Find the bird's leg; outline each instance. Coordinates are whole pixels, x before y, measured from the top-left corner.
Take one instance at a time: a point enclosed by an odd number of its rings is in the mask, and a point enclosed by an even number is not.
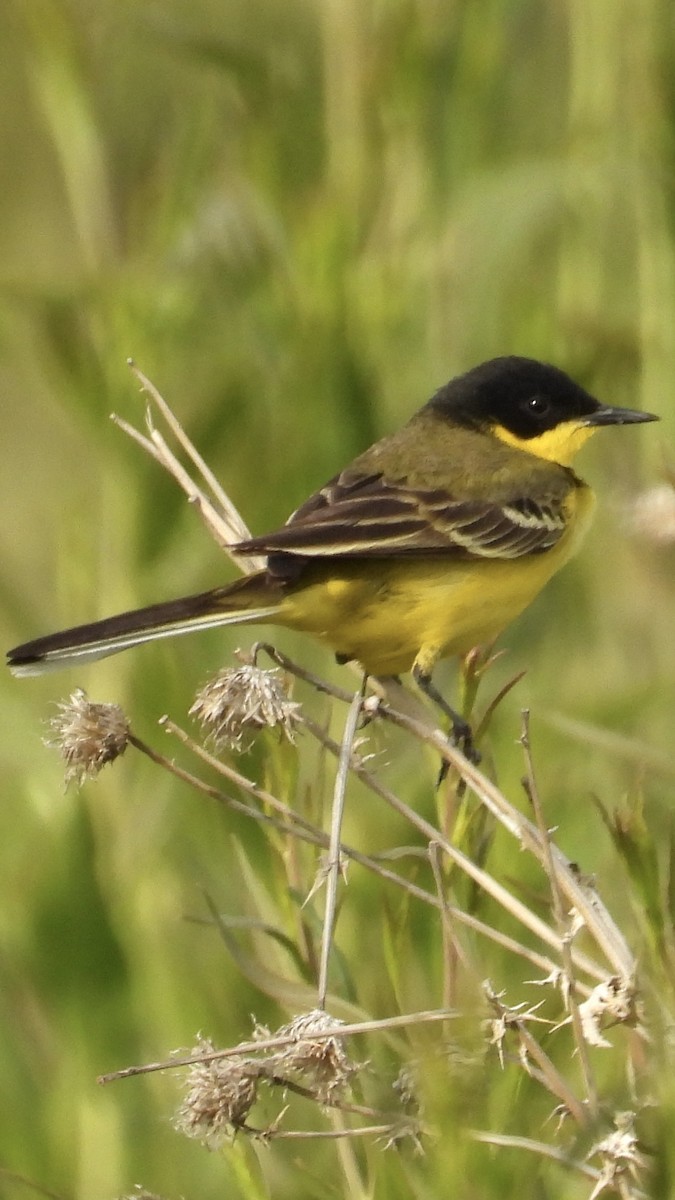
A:
[[[413,679],[422,692],[433,702],[450,721],[452,741],[464,754],[468,760],[476,764],[480,761],[480,754],[473,744],[473,736],[470,724],[449,705],[433,683],[430,669],[427,670],[417,661],[412,668]],[[447,772],[447,763],[441,770],[441,782]]]

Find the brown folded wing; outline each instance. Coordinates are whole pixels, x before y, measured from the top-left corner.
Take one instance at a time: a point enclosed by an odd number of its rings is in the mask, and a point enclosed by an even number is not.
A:
[[[316,493],[295,512],[284,527],[274,533],[244,542],[238,548],[244,553],[299,556],[306,558],[335,556],[355,558],[447,554],[458,559],[485,558],[510,559],[546,551],[555,545],[565,530],[564,493],[539,501],[517,497],[505,504],[455,499],[441,488],[426,489],[408,486],[405,481],[389,481],[381,474],[364,475],[347,469]]]

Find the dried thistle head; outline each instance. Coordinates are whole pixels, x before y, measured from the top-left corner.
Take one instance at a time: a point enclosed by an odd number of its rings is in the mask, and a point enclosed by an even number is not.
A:
[[[250,1058],[235,1055],[224,1058],[192,1064],[187,1077],[185,1097],[174,1118],[174,1128],[187,1136],[202,1141],[212,1149],[216,1149],[243,1127],[247,1116],[256,1099],[260,1071],[257,1063]],[[215,1047],[209,1039],[201,1038],[191,1053],[208,1055],[214,1052]]]
[[[634,979],[612,976],[599,983],[585,1001],[578,1006],[585,1040],[591,1045],[606,1048],[611,1047],[611,1043],[603,1036],[601,1029],[620,1023],[636,1023],[640,1018],[640,1005]]]
[[[324,1034],[340,1027],[342,1022],[321,1010],[314,1010],[300,1015],[276,1031],[278,1037],[290,1036],[295,1040],[274,1055],[275,1069],[299,1077],[303,1084],[314,1091],[319,1101],[332,1099],[346,1088],[359,1065],[352,1063],[345,1051],[342,1037],[316,1037],[317,1033]]]
[[[90,702],[83,689],[76,689],[67,700],[58,704],[58,713],[48,723],[51,733],[44,744],[58,749],[65,763],[65,778],[66,786],[74,780],[79,787],[88,778],[95,778],[105,764],[112,762],[124,752],[128,744],[130,731],[127,719],[119,705]]]
[[[614,1195],[629,1196],[635,1195],[629,1182],[639,1182],[641,1174],[649,1168],[649,1160],[641,1151],[635,1127],[636,1113],[629,1111],[614,1114],[614,1131],[593,1146],[587,1156],[588,1160],[599,1155],[601,1162],[600,1176],[588,1200],[593,1200],[605,1193]]]
[[[282,672],[277,668],[264,670],[249,661],[239,667],[223,669],[210,679],[198,692],[188,713],[199,721],[203,732],[217,750],[225,748],[241,751],[251,743],[245,739],[264,728],[275,728],[291,742],[295,740],[295,730],[300,706],[289,699]]]

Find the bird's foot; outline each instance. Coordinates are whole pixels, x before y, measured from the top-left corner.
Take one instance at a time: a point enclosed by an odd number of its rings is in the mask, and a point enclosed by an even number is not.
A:
[[[473,741],[473,731],[468,722],[461,718],[456,718],[452,723],[451,731],[448,738],[450,746],[459,750],[471,764],[478,765],[481,760],[481,755]],[[441,786],[448,774],[451,764],[443,758],[437,780],[437,788]]]
[[[480,762],[481,756],[474,744],[472,728],[468,722],[450,706],[433,684],[430,673],[415,665],[413,669],[413,677],[420,689],[440,710],[450,721],[451,731],[448,739],[451,746],[459,749],[470,762],[476,765]],[[442,764],[439,780],[439,785],[447,775],[449,765],[446,761]]]
[[[481,760],[481,754],[474,744],[473,737],[473,731],[471,725],[462,718],[457,718],[453,720],[451,732],[449,738],[450,744],[460,750],[468,760],[475,765],[479,764]]]

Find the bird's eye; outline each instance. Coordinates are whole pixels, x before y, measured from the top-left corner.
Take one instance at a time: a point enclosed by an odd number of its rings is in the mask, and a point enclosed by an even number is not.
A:
[[[526,399],[525,407],[528,413],[537,417],[542,417],[547,415],[550,409],[550,402],[548,398],[538,395]]]

